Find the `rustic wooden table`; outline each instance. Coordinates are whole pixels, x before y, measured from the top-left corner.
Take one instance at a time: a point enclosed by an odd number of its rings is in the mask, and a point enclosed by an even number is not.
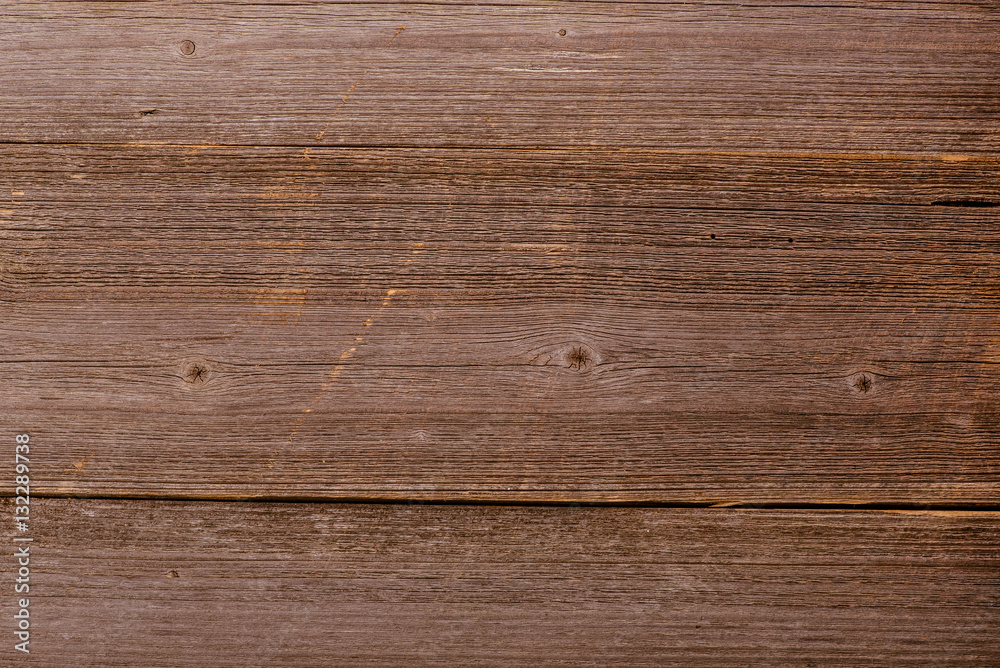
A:
[[[0,6],[0,443],[4,452],[0,653],[6,665],[66,666],[631,665],[1000,665],[1000,109],[1000,6],[997,1],[651,2],[185,2],[3,2]]]

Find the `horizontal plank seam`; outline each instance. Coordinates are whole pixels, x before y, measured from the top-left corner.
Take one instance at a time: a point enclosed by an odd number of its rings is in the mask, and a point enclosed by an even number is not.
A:
[[[218,0],[213,2],[198,3],[204,6],[218,5],[223,6],[286,7],[312,7],[328,5],[343,6],[399,5],[405,6],[485,7],[508,8],[539,8],[557,6],[590,5],[609,5],[626,4],[621,0],[563,0],[544,2],[533,2],[529,0],[513,0],[509,2],[449,2],[437,0],[394,0],[387,2],[376,0],[345,0],[321,2],[245,2]],[[938,2],[930,0],[902,2],[902,7],[884,6],[870,7],[860,3],[792,4],[749,4],[737,0],[729,2],[701,2],[701,6],[718,7],[731,7],[757,9],[766,8],[790,9],[851,9],[875,12],[910,11],[912,5],[922,5],[952,7],[979,7],[976,2]],[[689,0],[629,0],[628,5],[664,6],[669,7],[686,7],[696,4]],[[93,4],[91,0],[60,0],[62,5]],[[109,0],[108,4],[128,5],[136,0]],[[141,18],[174,21],[175,17],[150,16]]]
[[[384,5],[419,6],[524,8],[537,8],[557,6],[590,5],[617,5],[626,3],[622,0],[562,0],[543,2],[534,2],[530,0],[513,0],[509,2],[476,2],[462,1],[448,2],[440,0],[393,0],[386,2],[378,0],[342,0],[283,2],[279,0],[250,2],[218,0],[211,2],[200,2],[201,6],[241,6],[280,7],[359,6]],[[852,9],[876,12],[911,11],[913,5],[921,5],[951,7],[979,7],[976,2],[922,0],[912,0],[901,2],[902,7],[886,6],[871,7],[857,2],[814,4],[782,4],[772,3],[750,4],[737,0],[694,3],[690,0],[629,0],[626,4],[671,7],[687,7],[694,5],[713,7],[736,7],[742,9],[776,8],[781,9]],[[93,0],[59,0],[62,5],[91,5]],[[127,5],[136,0],[108,0],[108,4]],[[143,19],[177,20],[173,17],[150,16]]]
[[[185,502],[330,504],[464,506],[557,507],[647,508],[678,509],[698,508],[707,509],[796,510],[915,511],[1000,512],[1000,502],[968,503],[914,503],[870,502],[858,503],[786,502],[714,502],[584,501],[535,500],[531,501],[503,500],[433,499],[392,499],[373,497],[343,496],[265,495],[258,496],[224,495],[138,494],[134,493],[114,494],[55,494],[44,492],[33,492],[34,499],[95,500],[128,500]],[[13,498],[13,493],[2,491],[0,498]]]
[[[704,365],[683,365],[641,364],[633,360],[624,360],[620,362],[591,364],[588,368],[593,369],[603,367],[614,370],[642,370],[663,369],[696,371],[700,373],[766,373],[770,375],[801,376],[842,377],[823,371],[781,371],[767,367],[755,368],[708,368]],[[538,367],[563,368],[557,365],[522,363],[437,363],[419,364],[355,362],[345,361],[342,366],[373,369],[508,369],[534,368]],[[114,369],[164,369],[164,364],[139,364],[119,363],[119,360],[71,359],[52,358],[48,359],[0,359],[0,364],[75,364],[85,368]],[[902,359],[873,359],[872,364],[957,365],[1000,365],[1000,361],[971,359],[912,360]],[[337,360],[310,361],[288,360],[278,362],[252,363],[226,362],[231,366],[239,368],[285,368],[290,367],[327,368]],[[870,372],[885,378],[901,378],[906,376],[897,374]]]
[[[446,200],[430,201],[415,200],[395,202],[393,206],[398,210],[406,208],[412,209],[431,208],[452,210],[458,207],[468,209],[497,209],[514,210],[549,209],[566,210],[653,211],[664,212],[675,211],[775,213],[792,214],[815,214],[815,205],[822,205],[870,209],[876,207],[904,207],[934,210],[941,213],[961,213],[953,209],[962,209],[966,215],[988,215],[977,209],[1000,207],[1000,201],[972,200],[973,204],[957,205],[940,205],[923,197],[924,201],[833,200],[803,199],[792,202],[787,207],[757,206],[753,200],[740,200],[732,206],[706,205],[701,206],[670,204],[589,204],[550,202],[539,203],[530,201],[497,203],[463,202],[458,205]],[[85,202],[79,199],[21,199],[19,203],[48,206],[57,208],[69,203],[76,206],[85,204],[95,209],[120,209],[120,204],[94,206],[92,202]],[[212,201],[191,198],[186,200],[186,204],[199,204],[219,209],[243,209],[243,203],[224,200]],[[19,226],[7,228],[13,231],[41,233],[50,232],[48,228]],[[322,207],[333,207],[345,205],[345,201],[338,199],[322,203]],[[828,242],[800,239],[798,243],[803,245],[824,244]],[[975,253],[980,251],[965,251],[961,249],[947,249],[949,254]],[[146,225],[149,230],[174,229],[163,225]],[[96,226],[83,224],[75,227],[105,229],[105,226]],[[724,248],[726,240],[711,243]],[[913,252],[943,253],[941,251],[923,251],[918,249]],[[657,248],[658,246],[631,244],[640,247]],[[779,239],[782,235],[772,235],[771,239]],[[34,174],[42,173],[41,170],[30,170]],[[824,248],[838,248],[826,244]],[[354,202],[366,203],[363,199]],[[203,229],[214,229],[204,225]]]

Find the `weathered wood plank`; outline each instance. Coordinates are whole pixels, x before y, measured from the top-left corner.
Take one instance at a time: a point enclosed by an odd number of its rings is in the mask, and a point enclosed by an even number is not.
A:
[[[994,302],[998,211],[992,208],[864,206],[874,204],[997,201],[998,159],[810,157],[749,155],[703,156],[650,152],[396,151],[154,147],[4,147],[12,166],[0,181],[11,193],[10,204],[0,211],[4,221],[0,285],[14,291],[60,288],[107,289],[163,288],[232,298],[235,285],[275,297],[330,291],[370,296],[403,289],[496,297],[564,295],[577,300],[613,293],[643,304],[714,294],[714,303],[815,303],[822,299],[956,304]]]
[[[57,212],[34,206],[15,209],[3,234],[1,285],[26,299],[46,300],[69,291],[162,300],[167,288],[171,298],[218,299],[224,295],[235,304],[323,304],[335,296],[374,297],[386,293],[471,299],[535,296],[600,302],[615,294],[651,306],[699,300],[714,307],[765,304],[782,307],[836,305],[855,299],[885,306],[997,306],[1000,209],[922,210],[918,208],[827,206],[822,212],[653,210],[628,208],[547,211],[501,207],[395,208],[346,213],[332,204],[297,216],[261,215],[244,224],[245,208],[199,211],[193,206],[137,213],[124,204],[88,210],[67,203]],[[188,218],[174,228],[158,217]],[[437,225],[438,215],[450,219]]]
[[[41,338],[62,342],[64,359],[5,363],[4,413],[11,432],[29,430],[53,451],[36,480],[44,492],[267,496],[552,500],[989,503],[996,499],[997,365],[975,351],[992,346],[953,328],[955,313],[937,321],[941,334],[910,347],[906,332],[878,340],[881,347],[922,356],[915,362],[864,357],[873,330],[809,341],[811,330],[803,326],[800,345],[775,321],[739,336],[737,314],[723,312],[686,335],[679,322],[662,330],[666,350],[616,331],[579,336],[554,324],[520,341],[509,320],[497,320],[496,341],[480,339],[483,329],[419,327],[383,313],[377,326],[331,337],[343,343],[331,349],[323,327],[286,349],[275,350],[287,325],[266,324],[256,332],[269,335],[253,348],[226,333],[176,328],[184,309],[160,308],[160,318],[141,318],[147,335],[100,337],[100,326],[126,329],[139,320],[128,306],[90,329],[70,312],[58,313],[52,323],[77,323],[72,333],[43,329]],[[578,368],[573,356],[579,346],[591,358]],[[48,348],[36,342],[17,349],[39,352]],[[784,349],[795,344],[799,352],[790,359]],[[97,340],[96,351],[78,342]],[[409,347],[426,347],[423,359]],[[274,361],[297,353],[299,361]]]
[[[3,294],[0,354],[8,389],[0,401],[11,430],[32,432],[55,449],[37,481],[45,493],[547,501],[995,503],[1000,372],[997,209],[897,204],[989,196],[995,159],[697,156],[650,152],[318,150],[38,145],[0,148],[16,159],[4,185],[12,190],[0,252]]]
[[[148,141],[300,145],[628,147],[747,150],[998,154],[999,83],[996,77],[1000,24],[993,1],[956,3],[899,2],[785,3],[608,3],[574,2],[464,4],[386,3],[175,3],[169,12],[148,3],[5,3],[0,66],[0,140],[19,142],[107,142]]]
[[[0,43],[0,434],[32,433],[32,664],[85,666],[424,665],[996,665],[999,592],[1000,278],[1000,83],[996,76],[1000,28],[995,2],[779,2],[231,3],[5,3]],[[938,510],[900,512],[574,507],[581,504],[877,504]],[[232,502],[238,499],[560,504],[570,507]],[[190,501],[61,499],[68,496],[179,497]],[[0,615],[12,620],[14,598],[3,596]]]
[[[10,210],[48,203],[143,205],[135,214],[155,205],[194,207],[237,206],[255,216],[289,214],[324,206],[344,207],[344,215],[363,207],[395,207],[406,204],[530,206],[550,208],[622,206],[722,210],[733,208],[801,209],[804,203],[820,213],[831,203],[928,205],[938,202],[1000,203],[1000,155],[781,152],[726,150],[592,149],[537,150],[336,148],[324,147],[223,147],[204,144],[164,144],[136,143],[90,145],[0,144],[2,192],[10,188]],[[175,226],[190,227],[184,219],[174,220]]]
[[[228,415],[102,410],[16,412],[2,423],[9,433],[33,424],[32,437],[45,447],[46,457],[36,465],[35,492],[48,495],[116,495],[230,499],[395,500],[411,499],[532,503],[617,502],[725,504],[905,504],[920,507],[942,505],[997,507],[996,414],[811,415],[727,412],[641,414],[489,413],[345,413],[316,408],[311,415],[267,413],[267,406],[251,404],[244,415]]]
[[[992,665],[1000,661],[996,640],[1000,563],[997,513],[796,511],[214,503],[44,499],[33,503],[30,594],[32,664],[85,666],[440,665],[887,665]],[[3,618],[12,618],[11,596],[0,601]],[[5,516],[12,506],[6,498],[0,504]],[[12,589],[7,568],[3,588]]]

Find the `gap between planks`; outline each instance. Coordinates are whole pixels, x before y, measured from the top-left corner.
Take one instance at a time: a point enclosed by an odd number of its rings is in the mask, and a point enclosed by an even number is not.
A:
[[[991,502],[973,503],[898,503],[876,502],[849,503],[837,502],[744,502],[740,501],[700,502],[601,501],[540,499],[536,500],[494,499],[434,499],[340,496],[211,494],[207,495],[161,494],[96,494],[78,493],[66,494],[35,492],[31,497],[40,499],[127,501],[161,501],[195,503],[240,503],[382,505],[400,506],[446,506],[540,508],[607,508],[688,509],[764,510],[813,511],[830,511],[944,513],[969,514],[1000,512],[1000,503]],[[12,498],[13,494],[0,492],[0,498]]]

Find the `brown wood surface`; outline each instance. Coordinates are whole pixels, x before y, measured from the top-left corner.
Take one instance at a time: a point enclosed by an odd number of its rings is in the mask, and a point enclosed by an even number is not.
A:
[[[44,499],[35,510],[33,613],[38,629],[37,665],[72,666],[475,665],[996,665],[1000,658],[995,638],[1000,616],[1000,526],[997,512],[929,512],[779,511],[719,509],[521,508],[512,507],[218,503]]]
[[[0,664],[55,666],[598,665],[997,665],[1000,477],[1000,14],[996,1],[775,2],[0,2],[0,444],[31,434],[32,656],[12,650],[14,535],[4,519]],[[0,477],[2,517],[13,515],[14,473]]]
[[[1000,139],[996,126],[983,123],[1000,112],[1000,87],[996,67],[1000,21],[995,2],[826,1],[822,2],[738,2],[288,3],[7,3],[1,44],[5,57],[0,133],[17,142],[207,142],[248,145],[643,147],[725,150],[842,151],[872,153],[920,152],[997,155]]]
[[[1000,209],[930,204],[990,196],[997,158],[801,156],[695,156],[653,152],[447,150],[291,149],[8,145],[11,190],[0,278],[9,294],[3,353],[11,390],[0,401],[5,413],[33,426],[36,438],[63,445],[41,462],[40,493],[122,494],[204,498],[400,499],[673,502],[997,504],[999,399]]]

